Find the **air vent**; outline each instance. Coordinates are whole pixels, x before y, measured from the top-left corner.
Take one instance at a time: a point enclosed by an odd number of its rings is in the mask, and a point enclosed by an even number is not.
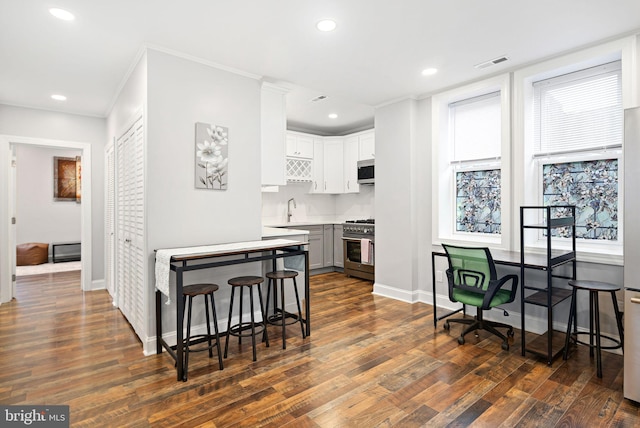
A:
[[[478,64],[477,63],[474,67],[478,69],[482,69],[485,68],[504,62],[508,60],[508,57],[504,56],[502,56],[497,58]]]
[[[321,95],[316,97],[312,99],[311,98],[311,102],[316,102],[324,100],[328,98],[328,97],[324,95]]]

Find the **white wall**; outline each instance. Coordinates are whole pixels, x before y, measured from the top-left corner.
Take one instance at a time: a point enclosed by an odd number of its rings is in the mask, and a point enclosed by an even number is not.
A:
[[[243,241],[260,240],[262,231],[261,219],[260,104],[260,81],[150,49],[147,53],[147,71],[146,200],[148,269],[147,277],[151,283],[146,286],[150,303],[154,301],[154,249]],[[229,133],[228,189],[224,191],[195,189],[195,122],[203,122],[228,127]],[[261,274],[261,264],[251,263],[184,276],[187,284],[202,278],[219,284],[221,289],[216,298],[220,323],[226,321],[229,291],[226,281],[234,275]],[[175,330],[175,306],[163,307],[163,328],[166,333]],[[155,320],[150,316],[146,330],[152,334],[155,330]]]
[[[378,108],[375,113],[376,133],[376,196],[375,201],[376,223],[376,265],[374,293],[384,295],[411,302],[416,301],[418,284],[414,283],[417,267],[416,240],[417,242],[416,225],[424,220],[417,218],[417,206],[418,191],[416,173],[416,167],[428,167],[429,163],[421,162],[416,157],[416,116],[419,104],[414,100],[403,100],[396,103]]]
[[[92,175],[93,179],[91,188],[92,198],[91,204],[92,246],[91,250],[92,268],[92,280],[97,281],[104,279],[104,189],[102,177],[104,176],[104,151],[106,123],[105,119],[99,118],[4,105],[0,105],[0,134],[86,143],[90,144],[93,149],[91,153]],[[1,253],[0,257],[5,257]]]
[[[81,205],[74,201],[55,201],[53,195],[53,157],[74,157],[80,155],[82,151],[47,148],[30,145],[18,144],[16,148],[17,165],[16,172],[17,216],[16,231],[16,244],[33,242],[50,243],[57,242],[81,242]],[[48,253],[52,254],[50,245]]]

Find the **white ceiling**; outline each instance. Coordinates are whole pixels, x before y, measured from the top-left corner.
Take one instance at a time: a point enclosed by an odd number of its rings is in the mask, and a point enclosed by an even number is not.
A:
[[[0,0],[0,103],[104,117],[108,114],[121,84],[139,51],[145,46],[162,48],[263,77],[271,81],[288,82],[294,88],[288,100],[288,127],[316,131],[328,136],[373,125],[373,107],[404,97],[430,94],[462,82],[472,81],[561,53],[640,30],[640,0],[539,0],[535,1],[473,0],[186,0]],[[65,8],[76,15],[76,21],[64,22],[53,18],[48,12],[49,7]],[[337,29],[330,33],[319,32],[314,25],[325,17],[337,21]],[[504,55],[508,56],[510,61],[478,71],[473,65]],[[440,70],[435,76],[421,76],[421,69],[435,66]],[[52,93],[62,93],[69,98],[63,103],[51,100]],[[325,94],[328,99],[314,104],[309,99]],[[328,112],[338,113],[339,119],[327,119]]]

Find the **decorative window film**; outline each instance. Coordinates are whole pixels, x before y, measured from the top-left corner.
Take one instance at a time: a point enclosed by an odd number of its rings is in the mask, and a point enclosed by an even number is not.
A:
[[[456,173],[456,231],[465,232],[497,234],[501,233],[501,169],[491,169],[490,170],[462,171]]]
[[[576,238],[607,240],[618,240],[618,159],[613,159],[549,164],[543,166],[543,205],[576,205]],[[554,236],[570,236],[568,230],[559,230]],[[558,212],[558,217],[566,214]]]

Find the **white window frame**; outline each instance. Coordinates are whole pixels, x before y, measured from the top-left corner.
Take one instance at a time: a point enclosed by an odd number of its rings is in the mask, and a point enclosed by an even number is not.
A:
[[[511,107],[510,74],[504,74],[432,96],[432,186],[433,201],[432,228],[433,244],[445,242],[463,244],[473,244],[486,245],[493,248],[508,249],[512,227],[511,179],[511,146],[510,142],[511,132]],[[449,104],[459,101],[491,93],[500,91],[501,117],[501,158],[456,163],[452,163],[449,152],[450,148]],[[463,170],[480,170],[483,169],[501,169],[501,234],[492,234],[461,232],[456,232],[456,172]]]
[[[513,167],[515,171],[523,171],[514,176],[514,187],[513,202],[514,206],[532,205],[542,205],[541,177],[541,162],[548,163],[551,158],[537,159],[533,156],[534,139],[533,106],[534,93],[533,82],[611,62],[621,59],[623,109],[638,105],[637,81],[636,38],[633,36],[580,51],[534,65],[518,71],[514,73],[514,130]],[[624,164],[622,155],[618,153],[618,190],[619,194],[618,241],[605,241],[577,240],[578,259],[582,261],[618,265],[622,265],[622,241],[624,221],[623,215],[624,175]],[[575,153],[568,155],[553,157],[552,163],[611,158],[616,157],[613,149],[589,151],[583,154]],[[534,252],[544,250],[539,239],[525,241],[525,250]],[[512,244],[515,249],[519,243],[519,225],[514,223],[513,235],[517,241]],[[560,248],[564,244],[561,238],[557,243]]]

